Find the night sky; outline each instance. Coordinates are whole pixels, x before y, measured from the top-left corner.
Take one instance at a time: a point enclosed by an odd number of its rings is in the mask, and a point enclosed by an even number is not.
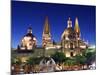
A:
[[[85,40],[86,42],[88,39],[89,44],[93,45],[95,44],[96,34],[96,24],[95,20],[96,18],[95,13],[96,15],[95,10],[95,6],[88,6],[76,5],[60,4],[43,3],[33,2],[26,2],[16,1],[12,1],[11,12],[11,30],[12,28],[11,33],[11,46],[14,48],[16,48],[19,43],[20,45],[21,40],[26,33],[27,33],[27,29],[30,25],[31,24],[33,30],[33,34],[36,36],[38,45],[41,45],[42,43],[42,37],[43,29],[46,15],[47,16],[48,16],[50,27],[51,34],[52,36],[52,40],[55,40],[56,42],[60,42],[61,38],[61,34],[62,34],[65,28],[67,28],[67,23],[68,17],[70,17],[72,21],[72,25],[74,29],[75,22],[75,18],[78,17],[78,20],[81,32],[81,38]]]

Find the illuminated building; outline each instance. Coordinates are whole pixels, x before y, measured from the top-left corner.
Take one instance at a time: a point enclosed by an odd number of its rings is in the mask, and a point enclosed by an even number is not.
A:
[[[61,39],[62,53],[63,51],[66,55],[66,57],[70,57],[74,56],[78,54],[82,54],[82,51],[87,48],[87,43],[84,42],[81,38],[81,34],[78,22],[78,18],[75,19],[75,26],[73,30],[72,26],[72,22],[70,18],[69,18],[67,22],[67,27],[62,34]]]
[[[49,22],[48,21],[48,17],[46,16],[44,27],[42,37],[42,47],[46,47],[44,48],[48,47],[52,47],[53,45],[51,37],[50,28]]]
[[[36,38],[32,33],[32,28],[30,26],[27,31],[27,34],[22,38],[21,43],[22,44],[18,45],[18,49],[23,50],[31,50],[36,47],[37,43],[37,39]]]

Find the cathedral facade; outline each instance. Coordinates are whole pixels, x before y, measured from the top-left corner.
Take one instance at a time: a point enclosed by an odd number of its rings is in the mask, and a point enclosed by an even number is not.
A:
[[[70,18],[69,18],[67,22],[67,27],[62,34],[61,38],[61,42],[62,52],[64,52],[66,56],[66,57],[70,57],[74,56],[78,54],[82,54],[82,50],[83,52],[87,47],[87,43],[86,43],[81,39],[81,35],[80,28],[78,22],[78,18],[75,19],[75,26],[76,27],[72,28],[72,22]]]

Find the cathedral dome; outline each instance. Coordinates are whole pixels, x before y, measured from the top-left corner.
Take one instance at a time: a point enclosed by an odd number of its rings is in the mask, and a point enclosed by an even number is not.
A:
[[[70,18],[70,16],[67,22],[67,27],[64,31],[62,35],[62,39],[67,39],[65,40],[74,39],[74,29],[72,27],[72,22]]]
[[[74,38],[74,30],[71,28],[66,28],[63,33],[62,35],[63,36],[61,37],[67,39],[65,38],[70,39]]]
[[[36,37],[32,34],[32,28],[30,26],[27,31],[27,34],[23,36],[25,37],[22,38],[21,45],[20,49],[21,48],[22,49],[26,49],[30,50],[34,48],[35,46],[36,48],[37,41]]]
[[[24,37],[30,38],[30,41],[32,38],[33,41],[36,40],[35,34],[34,36],[32,33],[32,28],[30,26],[27,31],[27,33]]]
[[[35,37],[32,33],[28,33],[24,36],[27,37],[35,38]]]

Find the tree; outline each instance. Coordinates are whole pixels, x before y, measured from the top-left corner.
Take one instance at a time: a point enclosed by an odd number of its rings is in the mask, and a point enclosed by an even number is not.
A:
[[[66,57],[64,53],[60,52],[57,52],[54,54],[50,56],[55,60],[56,63],[63,63],[66,59]]]
[[[77,55],[74,57],[77,63],[80,64],[84,65],[86,62],[87,58],[85,56]]]
[[[28,64],[33,65],[34,64],[33,60],[33,57],[30,57],[27,61]]]
[[[66,60],[64,64],[70,66],[78,64],[77,63],[75,59],[73,58],[66,58]]]
[[[86,55],[87,60],[86,61],[88,65],[91,65],[93,61],[94,62],[96,59],[96,52],[88,52]]]
[[[30,57],[27,61],[28,64],[33,65],[39,64],[43,57]]]
[[[16,64],[20,65],[21,64],[21,60],[20,59],[16,57],[12,57],[11,60],[11,64]]]

